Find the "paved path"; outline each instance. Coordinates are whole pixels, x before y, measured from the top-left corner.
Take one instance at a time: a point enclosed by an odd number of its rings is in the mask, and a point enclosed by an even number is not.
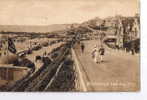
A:
[[[75,49],[78,59],[80,63],[80,67],[82,71],[86,84],[88,91],[137,91],[139,88],[139,55],[134,55],[134,56],[128,53],[126,53],[121,51],[117,51],[109,48],[105,46],[106,50],[106,53],[104,57],[104,62],[100,64],[95,63],[92,58],[91,55],[92,50],[97,42],[98,41],[93,40],[91,41],[86,41],[85,44],[86,46],[85,51],[82,55],[79,45],[76,45]]]

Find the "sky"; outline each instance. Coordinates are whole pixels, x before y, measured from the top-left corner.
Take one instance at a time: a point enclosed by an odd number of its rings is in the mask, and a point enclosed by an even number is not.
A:
[[[120,15],[127,16],[133,16],[136,14],[134,13],[139,13],[139,1],[137,0],[0,0],[0,25],[41,25],[60,24],[79,23],[83,22],[96,17],[104,18],[110,16]]]

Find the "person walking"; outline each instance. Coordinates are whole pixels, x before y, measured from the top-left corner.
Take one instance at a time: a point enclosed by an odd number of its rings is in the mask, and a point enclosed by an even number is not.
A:
[[[99,58],[98,45],[95,45],[95,46],[92,52],[92,57],[94,60],[94,62],[99,63],[98,58]]]
[[[134,55],[135,53],[135,43],[133,41],[131,44],[131,54]]]
[[[43,53],[43,57],[46,57],[47,56],[47,52],[46,51]]]
[[[81,50],[83,54],[84,52],[85,46],[83,42],[81,45]]]
[[[99,50],[100,58],[100,62],[103,62],[103,57],[105,53],[105,50],[103,46],[101,46]]]

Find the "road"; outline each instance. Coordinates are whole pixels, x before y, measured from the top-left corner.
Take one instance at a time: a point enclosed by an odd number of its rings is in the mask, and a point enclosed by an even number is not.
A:
[[[92,41],[86,41],[84,42],[85,46],[85,50],[84,53],[81,52],[79,44],[75,46],[75,51],[78,59],[80,63],[80,68],[82,72],[83,75],[82,75],[85,82],[86,83],[87,91],[138,91],[139,89],[139,80],[140,75],[139,70],[140,72],[139,65],[139,54],[137,55],[132,55],[123,51],[117,51],[109,48],[105,46],[106,50],[106,52],[104,58],[104,62],[99,64],[95,63],[91,55],[92,50],[94,47],[96,43],[100,44],[95,40],[90,40]]]
[[[48,53],[52,51],[53,49],[58,47],[62,44],[64,43],[62,42],[58,43],[45,47],[43,47],[39,50],[35,51],[34,50],[32,54],[26,55],[26,58],[30,60],[35,64],[35,70],[36,68],[35,72],[36,71],[41,68],[41,67],[43,64],[44,63],[40,61],[36,62],[35,61],[35,57],[38,56],[43,56],[44,51],[45,52]],[[26,40],[25,42],[21,43],[17,42],[19,43],[15,43],[16,47],[18,52],[25,50],[29,50],[28,49],[30,45],[30,41],[32,42],[36,42],[41,44],[41,43],[49,41],[48,42],[55,40],[58,40],[56,39],[51,39],[43,38],[37,39],[39,38],[35,39],[37,38],[31,40]]]
[[[41,67],[43,64],[43,62],[39,61],[36,62],[35,59],[36,56],[43,56],[43,53],[46,52],[47,54],[51,52],[53,49],[58,47],[63,44],[63,42],[59,42],[61,43],[58,43],[51,45],[47,47],[42,47],[42,49],[35,51],[32,52],[34,53],[27,55],[26,54],[26,58],[27,58],[33,62],[34,62],[36,68],[36,72],[40,67],[41,69]]]

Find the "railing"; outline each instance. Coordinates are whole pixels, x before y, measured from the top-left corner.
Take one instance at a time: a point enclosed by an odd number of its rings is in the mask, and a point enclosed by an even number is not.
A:
[[[79,62],[76,54],[74,50],[72,48],[72,59],[74,60],[74,64],[76,75],[76,81],[75,79],[76,83],[75,81],[76,85],[77,86],[75,86],[77,91],[81,91],[86,92],[87,90],[86,81],[85,83],[84,77],[82,72],[80,63]]]

